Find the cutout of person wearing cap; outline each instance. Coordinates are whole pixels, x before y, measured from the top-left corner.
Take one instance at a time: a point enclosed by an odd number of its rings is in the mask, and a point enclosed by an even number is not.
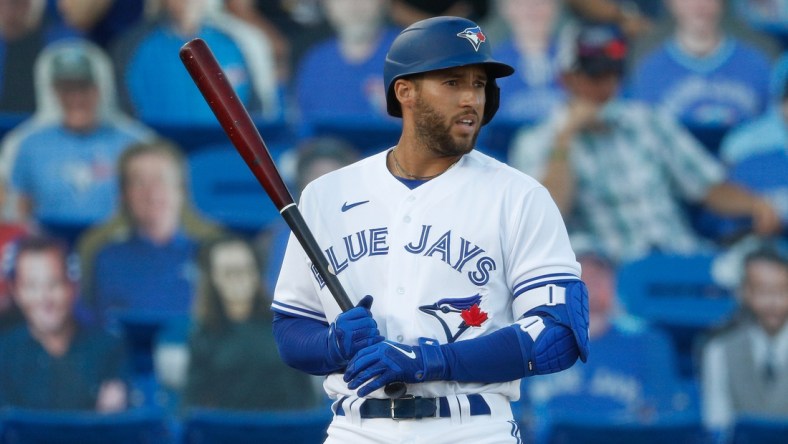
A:
[[[683,203],[700,204],[720,214],[753,218],[753,231],[763,234],[775,233],[779,228],[778,214],[768,202],[725,180],[725,168],[714,158],[671,117],[640,104],[618,97],[627,51],[627,44],[617,29],[607,26],[583,25],[566,34],[567,42],[562,79],[571,97],[567,106],[544,123],[521,132],[513,142],[509,157],[513,166],[539,179],[555,199],[575,241],[591,239],[592,244],[597,243],[616,261],[634,259],[651,251],[694,252],[705,245],[692,227]]]
[[[1,168],[8,176],[10,216],[33,228],[42,224],[69,225],[83,227],[110,217],[116,205],[116,178],[115,165],[120,154],[129,144],[150,138],[153,134],[149,129],[119,112],[114,105],[114,89],[110,61],[101,49],[87,40],[71,39],[52,44],[43,51],[36,64],[37,110],[34,116],[7,135],[3,142]]]

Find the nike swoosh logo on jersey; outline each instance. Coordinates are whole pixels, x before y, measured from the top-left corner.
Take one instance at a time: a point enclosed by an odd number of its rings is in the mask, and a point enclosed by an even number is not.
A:
[[[404,355],[410,358],[411,359],[416,359],[416,355],[414,351],[407,351],[399,347],[387,342],[383,342],[387,345],[395,349]]]
[[[369,202],[369,200],[364,200],[366,201],[361,201],[348,204],[346,201],[342,206],[340,211],[345,212],[357,206],[362,205]]]

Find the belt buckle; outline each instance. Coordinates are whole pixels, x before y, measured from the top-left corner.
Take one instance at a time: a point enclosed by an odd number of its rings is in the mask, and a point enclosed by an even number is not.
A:
[[[390,398],[390,419],[394,420],[411,419],[415,419],[415,411],[416,407],[414,401],[414,411],[413,417],[409,418],[402,418],[397,416],[396,409],[396,402],[400,400],[414,400],[417,398],[413,395],[408,394],[398,398]]]

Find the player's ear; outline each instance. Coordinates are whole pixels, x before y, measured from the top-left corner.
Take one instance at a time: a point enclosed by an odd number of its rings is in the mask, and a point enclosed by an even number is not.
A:
[[[394,84],[394,91],[396,99],[400,102],[402,108],[410,108],[415,101],[416,95],[416,83],[411,79],[401,79],[396,80]]]

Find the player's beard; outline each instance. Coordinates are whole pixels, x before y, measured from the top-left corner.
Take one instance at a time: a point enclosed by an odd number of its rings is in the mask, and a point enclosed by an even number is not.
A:
[[[449,157],[460,156],[469,153],[474,149],[479,133],[478,127],[470,139],[456,140],[451,134],[452,127],[459,116],[450,120],[427,103],[419,95],[416,99],[414,110],[415,129],[417,138],[422,145],[435,154],[442,157]],[[463,116],[469,112],[463,112]]]

